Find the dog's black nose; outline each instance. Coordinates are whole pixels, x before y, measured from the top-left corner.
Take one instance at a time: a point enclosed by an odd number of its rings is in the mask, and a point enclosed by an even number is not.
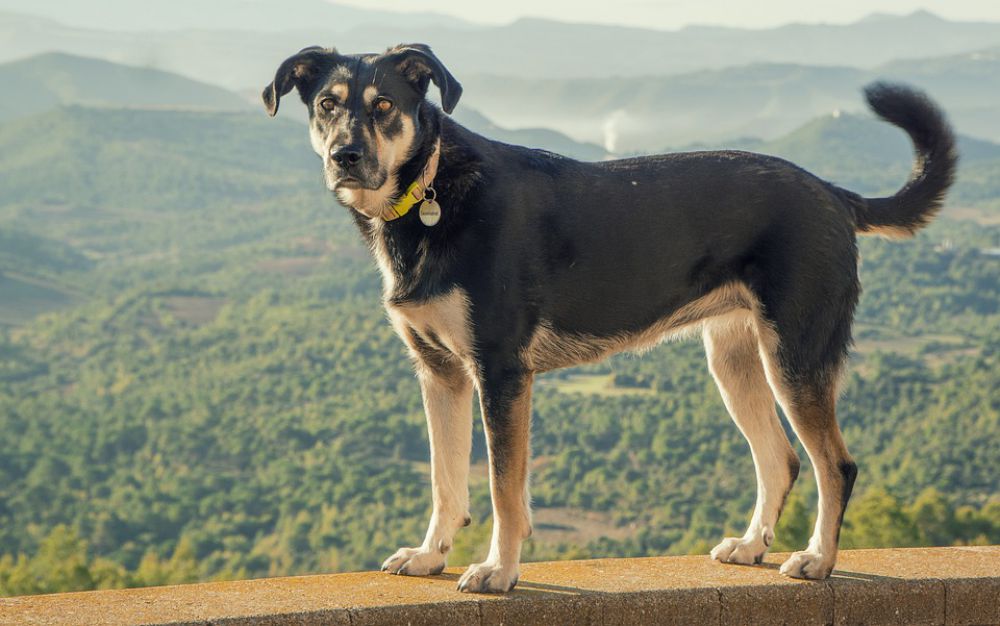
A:
[[[331,152],[331,158],[341,167],[346,168],[354,166],[361,160],[362,154],[358,146],[354,145],[348,145],[336,149]]]

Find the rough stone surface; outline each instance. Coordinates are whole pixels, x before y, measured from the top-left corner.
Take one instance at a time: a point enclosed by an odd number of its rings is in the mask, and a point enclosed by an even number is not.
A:
[[[379,626],[390,624],[412,626],[435,626],[455,624],[476,624],[480,622],[479,608],[476,602],[445,602],[432,604],[371,606],[351,611],[352,626]]]
[[[720,609],[718,590],[710,588],[704,589],[676,589],[668,593],[653,591],[615,593],[604,596],[600,623],[605,626],[632,626],[639,624],[661,626],[689,626],[693,624],[714,624],[718,622]]]
[[[945,590],[943,582],[936,580],[899,580],[887,579],[874,582],[851,581],[834,585],[835,607],[835,624],[858,624],[879,625],[906,624],[915,626],[924,625],[940,625],[945,623]]]
[[[945,580],[946,594],[946,624],[963,626],[983,624],[1000,624],[1000,571],[992,578],[976,578],[954,579]]]
[[[990,547],[864,550],[842,552],[833,576],[822,582],[791,580],[780,575],[776,569],[786,555],[770,555],[761,566],[733,566],[712,562],[707,556],[665,557],[523,564],[518,589],[504,596],[460,594],[455,587],[462,568],[451,568],[439,576],[409,577],[372,573],[308,576],[0,599],[0,624],[60,626],[70,624],[224,626],[287,626],[393,624],[407,625],[546,624],[1000,624],[1000,546]]]
[[[574,594],[543,592],[530,592],[526,594],[515,594],[480,604],[481,614],[481,625],[486,626],[509,626],[535,624],[570,624],[582,626],[598,625],[602,623],[601,618],[599,596],[595,594]]]
[[[721,612],[720,623],[724,626],[744,625],[749,626],[794,625],[810,626],[815,625],[824,626],[834,622],[834,593],[829,585],[804,582],[800,584],[770,584],[753,586],[728,587],[720,589]]]

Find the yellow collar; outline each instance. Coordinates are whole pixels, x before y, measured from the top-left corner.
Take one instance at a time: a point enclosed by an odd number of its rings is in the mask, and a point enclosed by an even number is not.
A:
[[[436,174],[440,156],[440,139],[438,139],[432,154],[417,179],[411,183],[402,196],[391,206],[391,212],[387,212],[387,216],[382,218],[386,221],[392,221],[406,215],[410,210],[424,199],[428,188],[433,192],[433,180]]]

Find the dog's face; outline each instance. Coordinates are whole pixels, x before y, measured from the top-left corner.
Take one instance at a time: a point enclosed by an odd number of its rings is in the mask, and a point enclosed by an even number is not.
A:
[[[309,112],[310,137],[313,148],[323,160],[327,185],[343,204],[372,217],[381,214],[409,181],[397,181],[397,173],[422,139],[421,108],[430,105],[425,98],[431,80],[441,89],[442,108],[450,114],[461,95],[461,87],[425,44],[411,44],[394,47],[383,54],[341,55],[335,49],[308,48],[289,58],[278,69],[274,81],[264,89],[263,99],[269,115],[276,115],[281,97],[296,87]]]

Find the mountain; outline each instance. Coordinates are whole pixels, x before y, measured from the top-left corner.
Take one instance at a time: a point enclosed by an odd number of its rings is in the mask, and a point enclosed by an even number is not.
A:
[[[556,129],[578,140],[596,142],[621,153],[657,150],[668,144],[678,145],[699,140],[709,141],[744,135],[772,137],[788,132],[804,121],[836,108],[859,107],[860,98],[855,86],[864,82],[865,71],[851,68],[786,65],[754,65],[663,77],[551,80],[474,75],[464,78],[465,103],[501,124],[512,126],[542,126]]]
[[[500,127],[483,115],[467,106],[455,110],[454,117],[459,123],[479,134],[506,143],[544,149],[581,160],[594,161],[600,160],[609,156],[608,150],[594,143],[578,142],[559,132],[544,128],[523,128],[511,129]]]
[[[141,2],[126,0],[100,0],[89,3],[81,3],[74,0],[51,0],[41,3],[30,0],[0,0],[0,11],[14,12],[56,20],[73,27],[114,31],[171,31],[187,29],[273,32],[300,29],[305,25],[325,24],[336,30],[344,30],[370,23],[414,28],[432,24],[453,27],[470,26],[462,20],[439,13],[382,11],[337,4],[323,0],[286,0],[279,3],[266,0],[214,0],[207,2],[196,0],[148,0]]]
[[[669,76],[563,79],[512,78],[478,74],[464,77],[464,103],[479,110],[499,124],[518,126],[542,126],[558,130],[577,140],[611,144],[617,152],[649,152],[697,141],[714,142],[731,137],[750,136],[772,139],[789,132],[809,120],[836,110],[865,111],[861,88],[873,80],[900,81],[921,87],[939,102],[960,132],[1000,142],[1000,80],[1000,47],[951,56],[893,62],[870,69],[789,64],[754,64]]]
[[[912,145],[906,134],[896,127],[866,115],[835,113],[813,119],[792,132],[769,141],[751,140],[732,140],[709,146],[701,144],[688,147],[695,149],[726,147],[744,149],[779,156],[845,188],[869,196],[895,193],[907,180],[913,165]],[[960,160],[956,185],[949,195],[949,206],[965,206],[1000,196],[1000,187],[994,174],[1000,170],[1000,144],[960,135],[958,145]]]
[[[932,86],[936,96],[962,131],[1000,142],[1000,57],[1000,46],[988,48],[953,55],[894,61],[881,66],[872,73],[916,84]]]
[[[459,70],[534,78],[572,78],[659,75],[752,63],[793,63],[871,68],[894,59],[947,55],[1000,44],[1000,23],[951,22],[929,13],[920,11],[912,14],[860,21],[846,25],[794,24],[765,29],[691,26],[674,31],[560,22],[533,18],[520,19],[507,25],[462,32],[435,26],[424,30],[421,35]],[[364,49],[386,40],[411,39],[404,30],[379,28],[370,25],[344,33],[336,44],[345,50]]]
[[[94,121],[92,107],[201,111],[254,111],[257,123],[264,123],[255,92],[252,101],[218,87],[201,83],[164,71],[132,67],[101,60],[60,53],[47,53],[31,58],[0,65],[0,84],[10,85],[12,94],[0,103],[0,122],[57,109],[68,104],[78,108],[62,108],[55,115],[80,115],[84,124]],[[598,160],[605,157],[607,151],[597,145],[577,142],[559,132],[541,128],[514,129],[502,128],[468,106],[457,111],[456,118],[471,130],[505,142],[542,148],[586,160]],[[303,107],[293,107],[284,118],[305,121]],[[114,123],[121,122],[121,116],[108,116]],[[10,180],[7,185],[29,184]],[[304,135],[304,130],[296,127],[295,134]],[[25,181],[34,181],[29,175]]]
[[[52,52],[0,65],[0,84],[4,85],[8,95],[0,101],[0,121],[38,112],[63,104],[79,104],[91,106],[231,110],[247,110],[251,105],[239,96],[223,89],[159,70],[126,66],[103,60]]]
[[[196,211],[215,203],[228,203],[281,193],[293,181],[316,177],[316,158],[309,148],[303,127],[288,120],[272,120],[263,115],[129,109],[96,109],[79,106],[66,106],[0,126],[0,206],[43,206],[85,210],[124,209],[141,202],[144,209],[182,208]]]
[[[924,12],[906,16],[887,16],[843,26],[795,25],[763,30],[693,27],[673,32],[528,20],[501,26],[466,28],[436,24],[419,28],[419,38],[429,42],[466,88],[461,106],[473,108],[503,128],[547,128],[618,153],[647,152],[671,145],[741,136],[778,137],[814,117],[836,110],[856,111],[863,108],[858,88],[875,78],[898,78],[928,89],[944,105],[962,132],[1000,141],[1000,89],[997,85],[1000,28],[999,24],[950,22]],[[316,43],[336,46],[345,51],[380,50],[395,42],[414,40],[414,30],[379,21],[356,24],[301,20],[296,31],[213,30],[209,25],[202,29],[119,31],[78,28],[35,16],[0,13],[0,60],[56,49],[179,74],[216,87],[255,94],[268,82],[280,61],[303,46]],[[587,49],[598,51],[585,57],[567,51]],[[557,147],[563,139],[548,138],[545,144]]]
[[[338,219],[337,237],[346,244],[356,245],[353,229],[343,229],[347,214],[324,188],[319,160],[310,148],[306,126],[292,119],[269,119],[263,112],[247,113],[171,110],[92,108],[70,104],[0,125],[0,227],[9,222],[21,229],[62,239],[91,258],[130,265],[136,258],[178,259],[196,248],[224,250],[274,238],[295,229],[308,234],[333,218]],[[597,146],[578,144],[559,134],[545,131],[508,131],[497,127],[481,116],[466,114],[472,128],[500,138],[544,145],[584,158],[603,158],[604,152]],[[22,286],[9,284],[2,294],[28,296]],[[25,272],[25,266],[5,264],[0,253],[0,267]],[[58,272],[43,272],[43,279]]]
[[[105,13],[94,11],[92,3],[66,12],[70,16],[87,11],[96,15],[82,28],[38,17],[58,17],[57,9],[21,0],[7,0],[9,9],[25,13],[0,15],[0,61],[50,50],[59,50],[131,64],[161,68],[234,90],[264,85],[282,59],[309,44],[333,45],[346,52],[379,51],[399,42],[419,40],[430,43],[459,79],[475,73],[534,79],[608,78],[674,74],[753,63],[790,63],[871,68],[895,59],[951,55],[1000,45],[1000,24],[953,22],[923,12],[844,25],[798,24],[759,30],[711,27],[692,27],[669,31],[524,19],[502,26],[460,26],[442,17],[416,23],[406,14],[359,20],[318,18],[316,10],[337,10],[316,0],[297,0],[305,9],[301,13],[279,4],[285,15],[275,16],[260,3],[252,5],[269,17],[247,24],[218,18],[219,11],[202,4],[189,14],[198,26],[164,30],[156,25],[126,32],[114,30],[115,16],[102,23]],[[160,1],[150,6],[136,4],[153,21],[162,18],[164,25],[177,23],[167,3]],[[65,0],[46,6],[77,6]],[[262,20],[268,24],[249,28]],[[241,0],[227,0],[225,7]]]

